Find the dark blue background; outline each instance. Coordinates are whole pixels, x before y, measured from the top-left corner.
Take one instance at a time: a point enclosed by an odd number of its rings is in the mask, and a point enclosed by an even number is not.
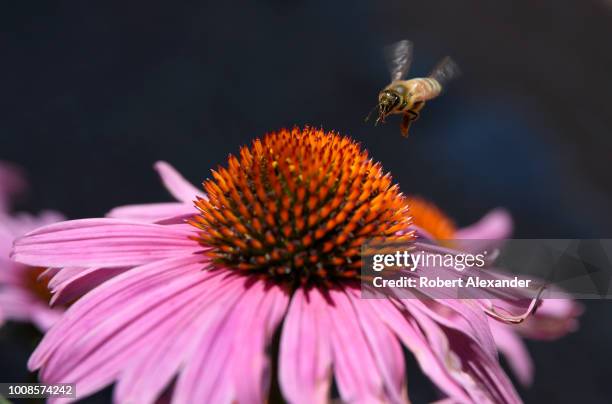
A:
[[[506,206],[516,218],[517,237],[612,237],[612,177],[609,169],[612,148],[611,79],[612,6],[604,1],[462,2],[438,1],[268,1],[258,2],[25,2],[3,1],[0,10],[1,35],[0,92],[0,158],[21,164],[29,172],[33,190],[20,207],[27,210],[57,209],[72,218],[100,216],[113,206],[169,199],[150,167],[158,158],[171,162],[193,182],[200,182],[218,164],[254,137],[281,127],[306,124],[337,130],[358,139],[394,176],[405,193],[417,193],[434,200],[464,226],[495,206]],[[611,302],[589,302],[580,331],[556,343],[530,343],[537,367],[534,387],[520,392],[527,402],[609,402],[612,396]],[[442,97],[428,104],[407,141],[399,136],[399,118],[375,128],[362,122],[388,77],[380,51],[383,45],[405,38],[415,41],[414,74],[424,75],[440,58],[450,53],[465,72]],[[10,326],[0,330],[1,380],[14,381],[26,375],[23,365],[29,349],[24,328]],[[409,372],[409,385],[415,403],[435,397],[424,379]]]

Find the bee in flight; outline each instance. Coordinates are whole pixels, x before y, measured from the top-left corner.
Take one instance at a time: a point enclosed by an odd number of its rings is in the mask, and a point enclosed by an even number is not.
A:
[[[391,83],[380,92],[378,98],[378,104],[373,111],[378,108],[378,116],[376,123],[385,122],[385,118],[392,114],[403,114],[401,126],[402,136],[407,137],[411,123],[417,119],[426,102],[436,97],[441,93],[442,89],[448,82],[459,74],[459,69],[450,57],[445,57],[433,70],[429,76],[422,78],[405,79],[412,61],[413,47],[412,42],[404,40],[385,48],[385,55],[391,75]]]

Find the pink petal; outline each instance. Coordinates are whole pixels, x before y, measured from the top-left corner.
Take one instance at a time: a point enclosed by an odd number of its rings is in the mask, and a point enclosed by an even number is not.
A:
[[[164,161],[160,161],[155,164],[155,168],[158,172],[167,190],[179,201],[190,204],[195,200],[197,196],[202,198],[206,198],[204,194],[181,176],[171,165]]]
[[[245,285],[245,290],[240,294],[234,294],[235,302],[217,305],[217,311],[209,317],[211,324],[204,335],[198,342],[198,347],[178,379],[174,392],[173,401],[178,403],[187,402],[226,402],[237,401],[249,403],[257,403],[265,401],[268,380],[267,371],[268,362],[263,353],[266,345],[286,307],[286,292],[275,286],[266,289],[265,282],[257,281],[249,286]],[[254,310],[262,310],[261,314],[255,315]],[[244,326],[250,323],[251,327]],[[248,347],[249,343],[255,346]]]
[[[52,291],[53,295],[50,302],[51,305],[61,305],[70,303],[106,281],[130,269],[123,267],[115,268],[87,268],[53,288]],[[65,270],[64,268],[61,272]]]
[[[332,319],[331,336],[334,370],[335,377],[341,397],[346,402],[364,403],[386,401],[396,402],[398,386],[394,383],[386,372],[382,370],[380,365],[383,360],[379,351],[373,346],[364,333],[357,311],[349,298],[343,291],[331,290],[329,294],[331,302],[330,307],[330,318]],[[385,339],[384,344],[393,344],[395,336],[389,336]],[[398,370],[398,365],[392,362],[386,365]],[[384,326],[380,323],[372,326]],[[399,360],[404,360],[400,355]]]
[[[418,297],[412,290],[396,288],[387,292],[395,294],[398,298],[410,300],[426,297],[425,301],[437,302],[447,305],[454,305],[454,311],[460,311],[465,308],[471,307],[482,315],[484,311],[490,313],[493,309],[513,315],[523,315],[528,311],[540,291],[528,290],[521,288],[460,288],[439,288],[431,287],[427,288],[421,287],[418,291]],[[418,278],[421,272],[426,273],[431,278],[450,279],[466,279],[473,276],[477,276],[482,279],[496,280],[509,278],[508,274],[493,267],[486,267],[486,271],[471,267],[458,271],[451,267],[439,267],[429,266],[425,268],[419,268],[415,271],[403,271],[401,275]],[[437,246],[417,242],[414,244],[425,251],[456,251]],[[484,324],[486,329],[486,321],[480,321],[479,324]]]
[[[289,402],[298,404],[323,403],[328,401],[331,378],[331,356],[330,333],[331,322],[328,311],[328,304],[319,290],[314,288],[306,292],[301,288],[296,290],[291,299],[291,303],[284,323],[281,337],[279,359],[279,382],[284,395]]]
[[[3,312],[4,318],[8,320],[33,323],[37,328],[43,332],[47,331],[59,318],[63,310],[50,308],[46,303],[30,293],[30,292],[21,288],[3,285],[0,289],[0,311]]]
[[[400,311],[391,301],[384,299],[368,299],[368,301],[380,315],[382,321],[395,332],[404,344],[415,356],[422,370],[437,386],[440,389],[458,402],[468,402],[469,398],[462,386],[450,374],[446,367],[447,363],[444,353],[435,351],[425,336],[416,320],[406,311]]]
[[[430,345],[438,357],[444,358],[445,367],[451,377],[461,384],[474,402],[497,402],[520,403],[521,401],[511,383],[499,365],[497,358],[493,358],[468,336],[458,331],[441,326],[436,323],[428,316],[413,310],[413,314],[426,335]]]
[[[151,223],[168,220],[177,217],[188,217],[198,213],[192,202],[188,203],[170,202],[172,203],[162,203],[135,205],[129,205],[115,208],[109,212],[106,216],[111,218],[124,219],[147,222]]]
[[[194,233],[182,227],[166,226],[113,219],[84,219],[63,222],[46,226],[17,239],[12,252],[14,260],[33,266],[49,266],[58,267],[69,266],[92,267],[111,267],[139,265],[165,258],[193,253],[203,250],[198,243],[189,239]]]
[[[169,324],[159,331],[159,338],[146,349],[122,372],[114,393],[116,402],[129,402],[150,403],[157,402],[156,398],[165,390],[182,366],[192,360],[194,350],[198,345],[202,335],[208,330],[212,323],[211,319],[219,308],[231,303],[243,292],[244,279],[234,276],[225,276],[221,270],[217,275],[209,280],[205,285],[205,290],[200,291],[202,298],[198,306],[186,313],[180,323]]]
[[[267,394],[270,383],[270,359],[266,353],[266,349],[286,311],[289,299],[287,291],[278,286],[266,285],[257,293],[264,296],[260,304],[256,305],[254,297],[251,304],[246,296],[243,301],[246,306],[240,314],[241,320],[236,320],[240,326],[235,336],[235,346],[242,347],[234,351],[233,359],[229,367],[233,374],[235,385],[237,402],[244,403],[261,403],[267,401]]]
[[[25,177],[21,169],[15,165],[4,161],[0,161],[0,211],[5,211],[9,208],[12,197],[23,192],[27,189],[27,184],[25,180]]]
[[[207,281],[219,275],[202,270],[203,264],[190,258],[170,259],[136,268],[112,279],[77,301],[55,327],[50,330],[30,359],[31,365],[42,364],[40,379],[48,383],[75,382],[80,396],[85,396],[110,383],[123,370],[129,367],[141,353],[163,340],[170,331],[193,320],[193,315],[201,312],[207,299]]]
[[[53,211],[44,211],[37,215],[33,215],[26,213],[19,213],[11,216],[0,214],[0,227],[6,232],[11,235],[13,239],[19,236],[21,236],[39,227],[59,222],[65,219],[63,215]]]
[[[186,313],[195,310],[194,304],[199,301],[201,293],[196,294],[195,290],[201,291],[200,285],[207,280],[195,271],[191,276],[177,278],[164,287],[147,294],[149,298],[145,303],[142,298],[133,299],[107,317],[91,325],[89,329],[81,329],[78,337],[73,340],[69,351],[59,350],[47,362],[41,373],[43,378],[49,380],[77,380],[82,384],[88,381],[95,382],[116,371],[124,368],[139,351],[146,348],[161,327],[172,321],[182,318]]]
[[[8,256],[12,247],[13,241],[16,235],[7,227],[7,222],[12,219],[8,216],[0,213],[0,258],[8,258]]]
[[[568,296],[567,298],[548,298],[543,299],[540,306],[536,312],[522,323],[515,328],[516,331],[525,337],[542,340],[554,340],[574,331],[578,328],[578,322],[577,318],[582,314],[583,310],[582,306]],[[555,296],[560,296],[564,293],[560,291],[555,291]]]
[[[42,272],[41,272],[37,278],[37,280],[41,281],[42,280],[46,280],[48,281],[56,275],[60,270],[60,268],[55,268],[49,267],[51,268],[47,268]]]
[[[509,238],[513,230],[513,223],[511,215],[504,209],[499,208],[490,212],[473,225],[458,230],[454,238],[458,239],[489,240],[497,240]]]
[[[493,336],[489,327],[489,320],[482,310],[480,306],[473,301],[469,300],[451,299],[440,299],[433,301],[416,299],[416,302],[412,299],[403,301],[407,307],[411,307],[421,312],[447,327],[454,329],[469,337],[482,347],[483,351],[493,358],[497,358],[497,350]]]
[[[520,337],[515,334],[513,327],[495,322],[493,319],[490,323],[495,340],[501,352],[505,357],[510,367],[522,385],[527,386],[531,384],[533,379],[533,363],[525,345]]]
[[[55,271],[48,283],[48,287],[50,290],[54,290],[62,286],[65,282],[69,282],[74,278],[82,274],[83,272],[88,270],[88,268],[78,267],[65,267],[59,269]]]
[[[373,355],[385,384],[385,390],[390,402],[407,402],[405,379],[405,367],[403,353],[400,344],[395,336],[387,326],[381,321],[378,313],[372,309],[372,306],[360,299],[358,290],[348,288],[346,293],[352,303],[359,320],[362,329]]]
[[[15,285],[13,286],[23,285],[24,281],[23,272],[29,269],[28,267],[10,260],[8,257],[8,251],[6,257],[8,258],[0,257],[0,285]]]
[[[163,287],[176,278],[182,278],[189,275],[193,272],[200,272],[208,265],[201,262],[202,257],[189,255],[184,257],[172,258],[137,267],[113,278],[104,283],[73,304],[66,312],[62,318],[61,322],[47,333],[30,358],[28,366],[32,369],[37,369],[44,365],[57,348],[61,346],[66,347],[65,342],[74,339],[80,338],[79,332],[88,331],[95,325],[119,311],[128,303]]]
[[[37,303],[33,296],[26,291],[20,288],[10,287],[3,287],[0,290],[0,309],[3,313],[6,319],[18,321],[30,321],[33,308]]]
[[[497,350],[493,337],[489,328],[489,323],[488,318],[482,310],[482,305],[474,300],[466,300],[454,298],[442,298],[442,295],[447,292],[454,293],[451,289],[447,290],[443,288],[438,288],[436,300],[423,295],[417,295],[408,290],[401,290],[401,296],[397,294],[398,300],[410,311],[417,310],[450,328],[455,329],[470,337],[477,343],[481,345],[485,351],[492,357],[497,357]],[[434,268],[428,268],[433,272]],[[451,269],[451,271],[458,272]]]
[[[32,311],[31,318],[32,323],[43,333],[50,329],[61,317],[63,313],[63,309],[55,308],[51,308],[45,305],[41,302],[37,308]]]

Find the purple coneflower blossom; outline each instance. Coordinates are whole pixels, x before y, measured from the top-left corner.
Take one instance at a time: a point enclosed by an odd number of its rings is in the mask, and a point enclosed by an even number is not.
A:
[[[578,325],[577,317],[582,313],[582,307],[568,295],[565,299],[562,291],[555,291],[555,299],[542,299],[536,312],[520,324],[506,324],[489,318],[489,323],[495,342],[519,381],[524,385],[531,384],[533,377],[533,362],[521,337],[540,340],[553,340],[561,337],[577,329]],[[409,201],[414,225],[420,228],[421,232],[434,239],[441,240],[450,240],[469,239],[493,243],[497,240],[510,238],[513,231],[513,222],[509,213],[502,209],[497,209],[490,212],[476,223],[468,227],[457,229],[451,219],[433,204],[419,197],[409,197]]]
[[[188,183],[165,162],[155,165],[165,185],[178,202],[117,208],[106,218],[69,221],[40,228],[15,241],[13,259],[28,265],[61,268],[55,277],[62,277],[64,288],[56,291],[57,300],[62,301],[67,290],[91,290],[76,301],[48,333],[31,357],[28,365],[47,383],[73,382],[81,398],[115,382],[114,398],[117,403],[150,403],[169,388],[174,403],[266,403],[272,379],[277,381],[285,399],[293,403],[318,403],[330,400],[332,378],[343,402],[407,402],[403,344],[442,393],[457,402],[520,402],[514,388],[499,364],[495,344],[485,312],[478,305],[458,300],[361,299],[358,275],[361,262],[359,250],[364,240],[380,236],[409,241],[413,236],[407,200],[377,162],[349,138],[308,128],[272,133],[244,148],[204,182],[204,193]],[[278,355],[271,358],[272,339],[279,332]]]
[[[50,308],[49,303],[51,295],[43,278],[43,268],[35,268],[11,261],[9,257],[13,242],[16,238],[38,227],[65,220],[60,214],[53,212],[44,212],[37,216],[29,215],[24,213],[16,214],[11,214],[7,211],[13,195],[25,190],[25,181],[16,167],[1,162],[0,170],[0,322],[9,320],[32,323],[44,332],[57,320],[63,311],[62,307]]]

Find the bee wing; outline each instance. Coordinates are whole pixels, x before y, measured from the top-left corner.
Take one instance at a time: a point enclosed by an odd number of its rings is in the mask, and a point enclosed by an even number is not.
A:
[[[429,77],[434,79],[439,82],[441,86],[445,86],[448,82],[457,77],[461,74],[460,70],[457,64],[449,57],[445,57],[436,65],[430,74]]]
[[[384,48],[385,57],[391,76],[391,81],[400,80],[405,77],[409,70],[412,61],[413,53],[413,43],[407,40],[403,40]]]

